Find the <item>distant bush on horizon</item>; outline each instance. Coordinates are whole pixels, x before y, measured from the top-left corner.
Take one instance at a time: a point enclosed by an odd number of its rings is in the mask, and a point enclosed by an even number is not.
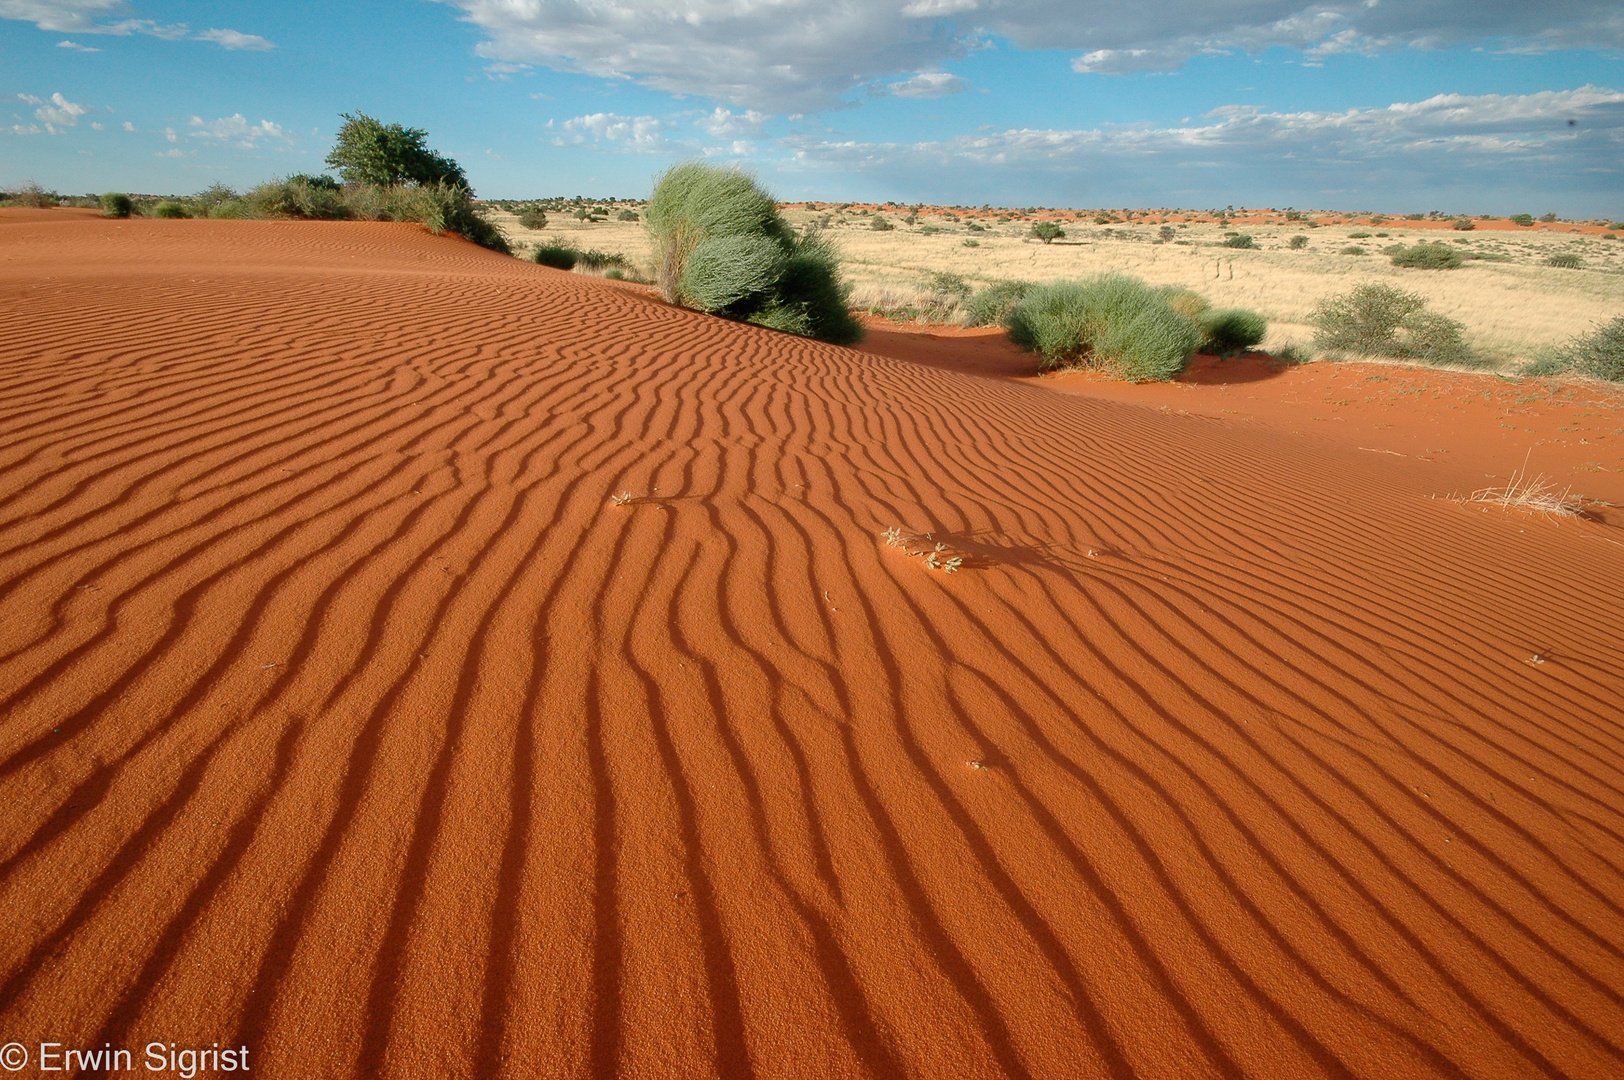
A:
[[[1427,243],[1423,242],[1410,247],[1395,245],[1396,250],[1391,251],[1391,261],[1394,266],[1407,268],[1444,270],[1459,268],[1466,261],[1460,251],[1440,243]]]

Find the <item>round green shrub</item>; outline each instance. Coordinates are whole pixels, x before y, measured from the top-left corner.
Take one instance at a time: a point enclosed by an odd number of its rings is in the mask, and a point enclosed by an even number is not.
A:
[[[1267,333],[1268,326],[1267,319],[1257,312],[1240,308],[1229,308],[1208,312],[1199,318],[1203,339],[1198,351],[1220,356],[1231,356],[1248,350],[1262,342]]]
[[[700,163],[677,164],[659,177],[643,214],[654,252],[657,289],[668,301],[841,345],[860,338],[862,326],[850,313],[835,251],[814,229],[798,236],[778,213],[774,199],[743,172]]]
[[[895,225],[887,218],[882,215],[876,214],[871,221],[871,229],[875,231],[891,231],[895,229]]]
[[[107,192],[99,198],[104,217],[119,218],[127,218],[131,215],[133,208],[133,202],[127,194],[114,192]]]
[[[1519,226],[1528,227],[1533,225],[1535,220],[1531,214],[1522,213],[1513,215],[1508,219],[1513,223]]]
[[[1455,230],[1464,231],[1469,231],[1475,229],[1475,223],[1469,218],[1462,217],[1454,220],[1452,226]]]
[[[1596,327],[1590,334],[1577,337],[1561,350],[1559,356],[1564,365],[1582,374],[1617,382],[1624,382],[1624,314]]]
[[[580,253],[572,247],[561,245],[544,245],[537,248],[532,260],[541,265],[563,270],[572,270],[579,259]]]
[[[1440,243],[1419,243],[1410,247],[1401,247],[1390,255],[1393,266],[1422,269],[1452,269],[1460,267],[1464,262],[1464,258],[1459,251]]]
[[[1031,282],[1015,280],[1000,280],[993,283],[971,296],[964,306],[967,327],[1002,325],[1013,307],[1034,287]]]
[[[1288,248],[1295,250],[1300,250],[1306,248],[1308,243],[1308,236],[1299,234],[1291,237],[1288,242]]]
[[[542,208],[534,206],[529,206],[519,211],[517,216],[519,225],[525,229],[540,230],[546,227],[548,218]]]
[[[1315,348],[1322,352],[1344,352],[1367,356],[1386,356],[1438,363],[1468,363],[1472,356],[1463,339],[1464,326],[1451,318],[1427,311],[1424,297],[1385,284],[1367,283],[1356,287],[1348,293],[1326,299],[1315,310],[1310,320],[1316,328]]]
[[[1066,234],[1063,228],[1057,223],[1040,221],[1033,224],[1030,228],[1028,236],[1039,240],[1046,245],[1059,238],[1063,238]]]
[[[1167,380],[1184,368],[1200,343],[1201,334],[1194,322],[1173,310],[1162,292],[1126,275],[1107,273],[1083,280],[1062,280],[1034,286],[1004,320],[1010,339],[1019,346],[1042,355],[1042,367],[1081,366],[1097,368],[1131,381]]]
[[[1344,255],[1361,256],[1368,253],[1366,248],[1356,245],[1350,245],[1341,248],[1339,253]]]
[[[1257,246],[1252,235],[1243,233],[1228,238],[1224,241],[1222,246],[1229,248],[1240,249],[1252,249]]]
[[[182,219],[191,217],[185,206],[175,200],[165,200],[156,204],[150,212],[152,217],[168,219]]]
[[[1571,269],[1579,269],[1583,264],[1583,260],[1579,255],[1572,253],[1559,253],[1549,256],[1545,261],[1545,265],[1556,268]]]

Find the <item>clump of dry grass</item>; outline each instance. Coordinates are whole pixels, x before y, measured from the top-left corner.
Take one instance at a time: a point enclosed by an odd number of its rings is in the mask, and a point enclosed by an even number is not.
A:
[[[1526,470],[1526,458],[1524,466],[1516,471],[1505,486],[1484,488],[1474,492],[1467,501],[1495,506],[1507,511],[1517,510],[1561,517],[1577,517],[1583,512],[1584,499],[1572,493],[1571,487],[1560,489],[1542,474],[1530,477]]]

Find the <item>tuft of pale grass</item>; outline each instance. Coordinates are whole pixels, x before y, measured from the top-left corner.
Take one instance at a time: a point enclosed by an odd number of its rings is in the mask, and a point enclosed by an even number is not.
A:
[[[1530,477],[1527,473],[1526,458],[1524,466],[1516,471],[1506,485],[1481,489],[1473,493],[1467,501],[1495,506],[1507,511],[1516,510],[1558,517],[1577,517],[1583,512],[1584,499],[1572,493],[1571,488],[1560,488],[1542,474]]]

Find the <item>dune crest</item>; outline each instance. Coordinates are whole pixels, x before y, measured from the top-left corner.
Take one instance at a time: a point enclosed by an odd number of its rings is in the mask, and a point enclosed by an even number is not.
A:
[[[408,225],[10,217],[0,211],[0,905],[0,1035],[69,1046],[248,1045],[268,1076],[1593,1077],[1624,1074],[1624,544],[1614,526],[1489,513],[1396,490],[1374,455],[1307,456],[1292,438],[817,344],[672,308],[636,289],[526,264]],[[939,538],[965,559],[959,574],[933,572],[882,540],[890,526]]]

